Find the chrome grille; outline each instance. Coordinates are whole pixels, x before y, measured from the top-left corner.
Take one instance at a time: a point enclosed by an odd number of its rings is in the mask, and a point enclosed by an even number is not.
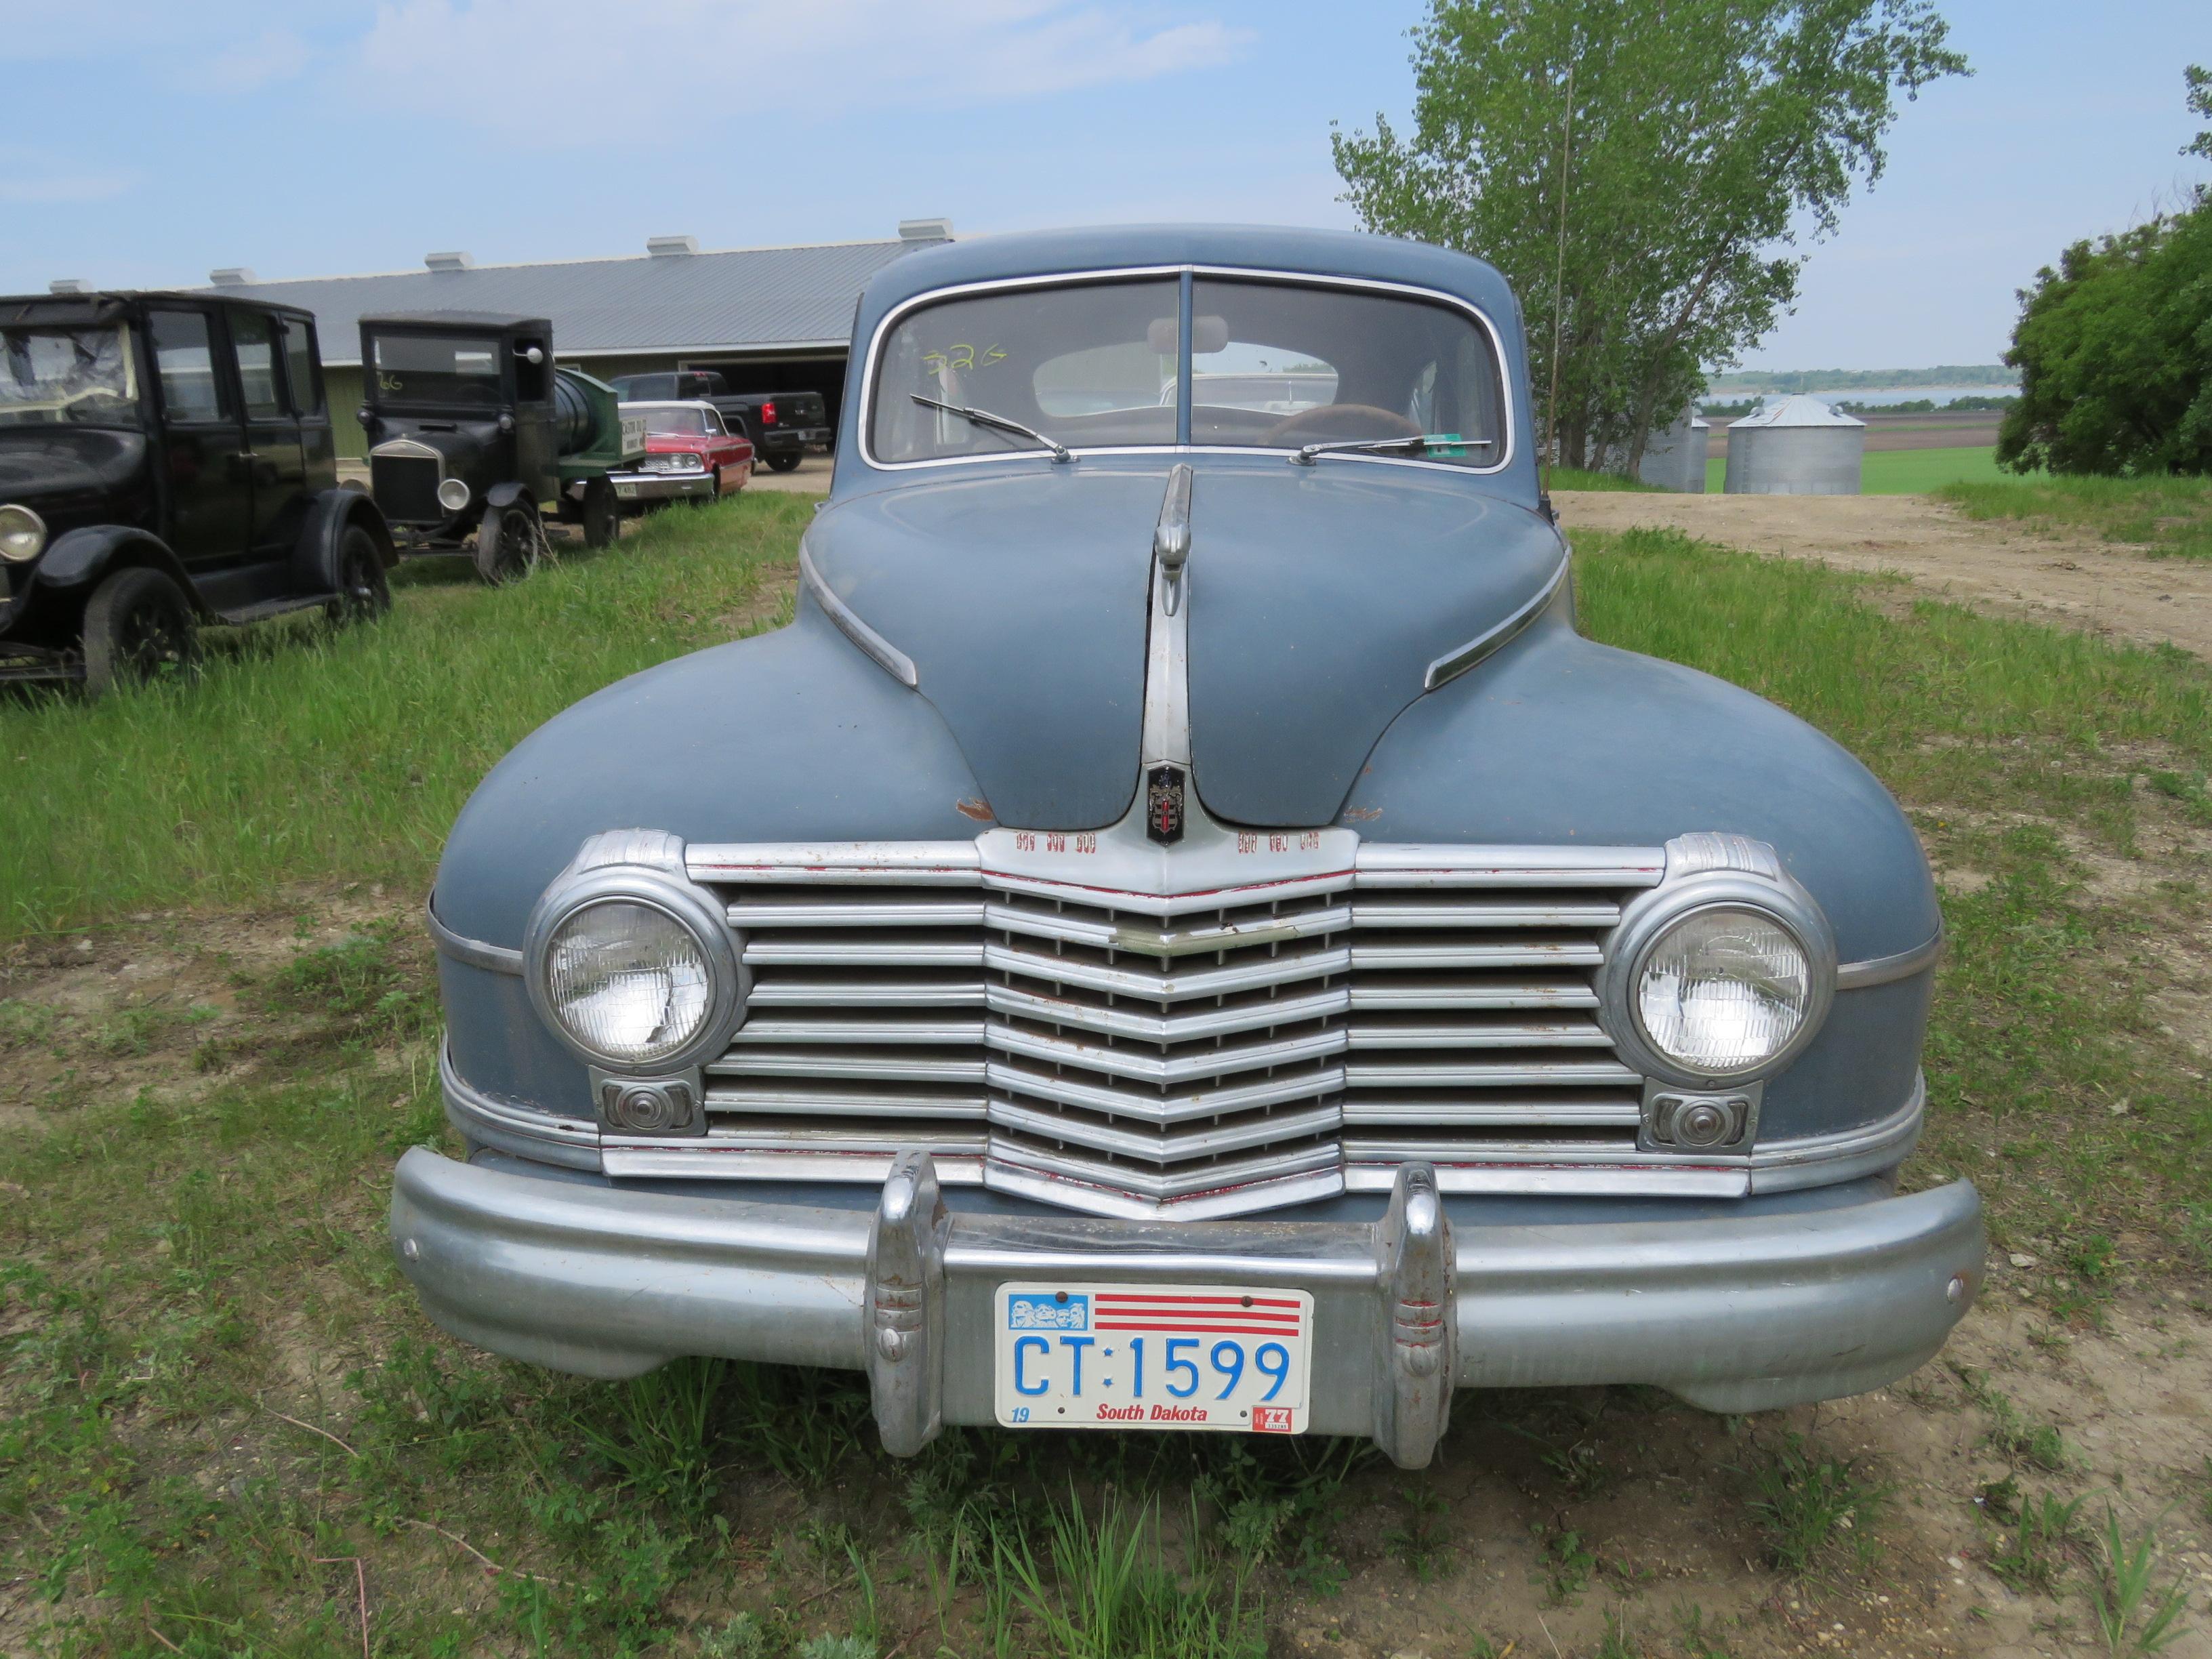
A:
[[[1431,1161],[1447,1190],[1601,1190],[1623,1165],[1652,1162],[1636,1149],[1643,1080],[1619,1060],[1597,1020],[1593,973],[1625,899],[1657,878],[1658,864],[1584,857],[1481,866],[1456,855],[1439,867],[1403,855],[1431,849],[1361,849],[1358,867],[1170,897],[1030,879],[995,869],[962,843],[868,866],[781,849],[709,849],[692,873],[722,894],[750,980],[746,1024],[708,1073],[706,1159],[731,1174],[784,1178],[881,1179],[898,1151],[929,1149],[943,1179],[1037,1195],[1078,1209],[1202,1213],[1256,1209],[1349,1190],[1387,1189],[1400,1162]]]

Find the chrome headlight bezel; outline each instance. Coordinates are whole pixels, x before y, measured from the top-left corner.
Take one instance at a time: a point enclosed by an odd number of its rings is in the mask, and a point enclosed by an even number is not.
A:
[[[40,514],[19,503],[0,504],[0,560],[10,563],[26,563],[36,558],[44,551],[48,541],[47,526]]]
[[[1775,863],[1770,870],[1708,869],[1669,878],[1628,903],[1609,939],[1599,977],[1600,1018],[1625,1061],[1646,1077],[1692,1091],[1722,1089],[1759,1082],[1780,1073],[1799,1056],[1818,1035],[1832,1006],[1836,984],[1837,953],[1832,931],[1816,900]],[[1729,1070],[1702,1070],[1668,1053],[1653,1040],[1644,1025],[1637,990],[1651,956],[1679,925],[1715,909],[1751,911],[1774,923],[1793,938],[1807,959],[1808,981],[1805,1015],[1788,1042],[1755,1063]]]
[[[548,1028],[569,1050],[592,1067],[624,1075],[662,1077],[694,1068],[724,1048],[744,1014],[745,987],[738,942],[714,896],[663,868],[647,865],[617,863],[568,868],[548,887],[532,912],[523,939],[524,978],[531,1003]],[[659,911],[692,936],[707,966],[711,989],[708,1011],[697,1032],[682,1046],[650,1060],[603,1052],[578,1036],[562,1018],[550,988],[550,947],[562,926],[583,909],[606,902],[626,902]]]

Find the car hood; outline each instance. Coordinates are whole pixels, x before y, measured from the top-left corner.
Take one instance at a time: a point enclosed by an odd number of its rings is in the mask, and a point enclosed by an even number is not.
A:
[[[1218,818],[1265,827],[1316,826],[1334,820],[1376,738],[1423,688],[1428,665],[1526,608],[1557,576],[1564,549],[1552,526],[1469,478],[1437,470],[1340,460],[1305,468],[1272,459],[1200,462],[1193,490],[1188,586],[1189,699],[1194,781],[1201,800]],[[807,536],[808,558],[833,594],[916,665],[917,689],[945,717],[999,822],[1018,827],[1091,829],[1117,821],[1131,805],[1139,764],[1152,536],[1166,486],[1166,465],[1128,471],[1080,462],[1074,466],[937,478],[838,501],[821,514]]]
[[[143,434],[133,430],[87,427],[25,426],[0,428],[0,500],[31,506],[97,497],[134,483],[145,459],[146,441]]]

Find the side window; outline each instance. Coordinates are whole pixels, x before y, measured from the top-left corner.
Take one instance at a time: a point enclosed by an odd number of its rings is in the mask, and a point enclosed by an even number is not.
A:
[[[304,416],[321,416],[325,411],[325,398],[313,326],[297,319],[287,318],[283,322],[289,383],[295,410]]]
[[[164,409],[169,419],[182,421],[223,419],[230,415],[228,389],[216,374],[208,315],[199,311],[150,311],[148,328]]]
[[[280,417],[288,413],[278,377],[276,331],[272,319],[264,313],[234,310],[231,313],[232,331],[247,417],[262,420]]]
[[[721,417],[718,412],[708,410],[705,416],[707,431],[709,435],[726,435]]]

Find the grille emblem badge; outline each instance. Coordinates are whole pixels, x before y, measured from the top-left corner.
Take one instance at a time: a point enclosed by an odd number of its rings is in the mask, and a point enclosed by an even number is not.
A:
[[[1147,835],[1154,842],[1170,845],[1182,838],[1186,815],[1186,775],[1181,768],[1163,765],[1149,772],[1146,816]]]

